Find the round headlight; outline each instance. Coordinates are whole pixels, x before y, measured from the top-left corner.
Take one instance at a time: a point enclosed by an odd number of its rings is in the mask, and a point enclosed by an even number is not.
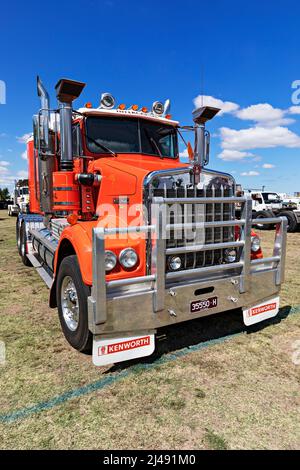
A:
[[[224,253],[224,257],[226,262],[228,263],[232,263],[236,261],[237,254],[235,249],[226,249]]]
[[[180,257],[176,256],[170,256],[168,260],[168,265],[170,269],[170,270],[175,271],[180,269],[182,265],[182,261]]]
[[[128,269],[132,268],[137,264],[138,260],[138,256],[135,250],[131,248],[126,248],[120,252],[119,259],[120,264],[125,268]]]
[[[164,112],[164,104],[158,101],[154,102],[152,106],[152,110],[155,114],[160,115],[162,115]]]
[[[256,252],[260,250],[260,246],[261,242],[260,243],[260,238],[256,236],[252,236],[251,239],[251,250],[254,252]]]
[[[109,109],[113,108],[115,104],[115,100],[113,96],[111,94],[107,93],[103,93],[101,96],[100,104],[102,108],[103,107]]]
[[[111,271],[116,266],[117,260],[117,256],[112,251],[106,250],[105,253],[105,270],[107,271]]]

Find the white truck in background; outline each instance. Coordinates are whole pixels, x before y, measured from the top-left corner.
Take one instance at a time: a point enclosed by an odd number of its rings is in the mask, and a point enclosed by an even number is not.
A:
[[[13,204],[9,204],[7,208],[8,212],[8,216],[12,216],[17,215],[21,212],[22,213],[27,213],[29,209],[29,191],[28,180],[27,179],[23,180],[20,180],[15,183],[15,187],[13,197]]]
[[[246,193],[250,193],[252,198],[252,216],[257,219],[272,218],[278,216],[278,215],[287,217],[288,223],[288,232],[294,232],[298,230],[300,226],[300,205],[299,201],[298,204],[290,198],[283,199],[279,193],[270,191],[251,189],[242,189],[241,185],[237,185],[237,193],[242,195]],[[273,228],[273,224],[256,225],[260,229],[269,229]]]

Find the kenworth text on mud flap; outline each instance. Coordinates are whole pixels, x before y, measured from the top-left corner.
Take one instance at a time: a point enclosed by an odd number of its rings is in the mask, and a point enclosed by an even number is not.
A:
[[[33,119],[34,132],[28,143],[30,210],[29,214],[19,214],[16,228],[19,252],[24,263],[35,267],[50,289],[50,306],[58,309],[61,326],[67,341],[79,351],[93,350],[93,364],[102,365],[149,355],[155,350],[155,332],[162,327],[240,307],[246,326],[277,315],[279,307],[279,292],[284,276],[287,219],[279,217],[271,220],[276,226],[273,256],[263,259],[259,238],[252,230],[252,199],[247,195],[240,197],[235,196],[235,182],[232,175],[205,169],[209,159],[209,134],[204,125],[220,110],[210,107],[203,107],[193,111],[193,125],[182,128],[170,115],[170,102],[155,101],[150,109],[136,105],[117,104],[112,94],[102,93],[98,108],[89,103],[76,111],[71,104],[81,93],[85,83],[62,79],[56,85],[58,109],[50,109],[48,93],[38,77],[37,86],[42,108]],[[177,141],[187,129],[195,134],[194,151],[188,143],[189,163],[180,163]],[[241,206],[241,217],[236,219],[235,203]]]

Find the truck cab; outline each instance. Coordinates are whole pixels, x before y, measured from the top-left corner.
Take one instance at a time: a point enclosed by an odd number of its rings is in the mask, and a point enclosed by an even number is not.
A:
[[[220,110],[210,107],[203,107],[193,111],[193,124],[182,128],[170,115],[170,101],[155,101],[150,107],[118,103],[110,93],[102,93],[98,107],[88,103],[77,110],[72,107],[86,84],[66,79],[60,80],[56,86],[58,108],[51,111],[47,92],[39,78],[37,84],[42,109],[34,117],[34,132],[28,143],[30,213],[19,215],[17,223],[18,249],[24,263],[35,267],[50,289],[50,306],[58,309],[62,330],[69,344],[79,351],[93,350],[94,365],[103,365],[149,355],[155,349],[155,334],[159,328],[239,307],[245,324],[250,325],[276,315],[279,308],[279,293],[284,274],[286,219],[277,217],[273,256],[264,259],[258,236],[252,230],[252,199],[250,195],[235,196],[235,179],[232,175],[208,169],[210,140],[206,124]],[[178,140],[186,129],[195,135],[194,149],[188,144],[190,163],[183,163],[179,161]],[[236,219],[235,204],[241,207],[241,218]]]

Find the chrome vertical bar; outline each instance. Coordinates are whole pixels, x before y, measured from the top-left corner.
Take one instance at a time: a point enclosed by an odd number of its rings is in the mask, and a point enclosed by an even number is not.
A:
[[[93,283],[91,293],[91,297],[89,297],[89,307],[91,307],[92,319],[89,311],[89,324],[96,325],[103,323],[107,320],[106,295],[105,249],[105,233],[103,228],[94,228],[92,235],[93,248],[92,257],[92,267]]]
[[[166,233],[164,228],[166,221],[164,221],[164,208],[163,198],[156,197],[158,198],[153,198],[154,208],[152,212],[152,224],[155,224],[156,228],[155,233],[155,237],[152,255],[152,274],[155,274],[156,278],[153,297],[153,306],[154,312],[158,312],[164,309],[165,289],[165,285],[166,241]]]
[[[242,213],[242,217],[245,221],[245,225],[241,227],[241,238],[244,242],[244,246],[241,255],[241,259],[243,266],[240,278],[240,293],[244,293],[248,291],[250,287],[250,278],[251,258],[250,260],[251,252],[251,240],[252,218],[252,199],[250,194],[246,194],[245,200]]]
[[[280,256],[280,260],[277,266],[275,278],[275,284],[278,285],[282,284],[284,281],[285,261],[286,255],[287,229],[288,221],[286,217],[281,217],[281,223],[276,223],[276,230],[275,241],[274,245],[273,256]]]

